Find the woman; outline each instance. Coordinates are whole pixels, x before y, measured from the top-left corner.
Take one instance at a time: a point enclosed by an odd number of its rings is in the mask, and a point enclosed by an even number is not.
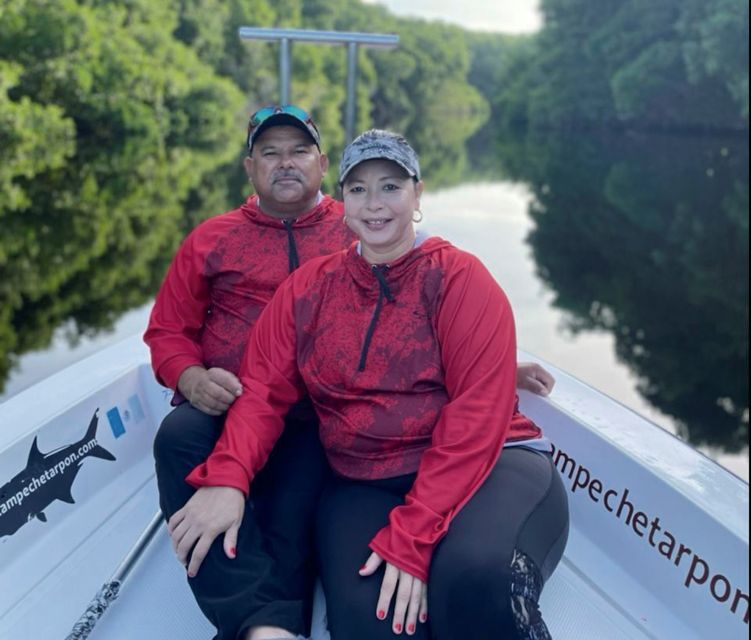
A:
[[[340,170],[347,224],[361,239],[355,247],[305,264],[281,286],[259,321],[246,354],[242,379],[245,391],[230,410],[223,434],[210,458],[191,473],[187,481],[199,488],[200,519],[189,503],[171,527],[178,544],[194,547],[192,565],[222,532],[226,552],[232,556],[248,488],[281,433],[286,409],[307,391],[319,414],[321,438],[336,476],[320,505],[317,548],[333,640],[373,640],[401,633],[432,639],[549,638],[537,606],[542,586],[560,560],[568,533],[566,496],[540,429],[516,410],[516,351],[513,318],[506,296],[477,259],[440,239],[417,236],[413,226],[423,189],[417,156],[404,138],[377,129],[363,134],[345,150]]]

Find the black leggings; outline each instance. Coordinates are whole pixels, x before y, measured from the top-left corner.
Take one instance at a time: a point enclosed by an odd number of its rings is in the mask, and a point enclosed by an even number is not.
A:
[[[218,631],[216,640],[234,640],[252,626],[275,625],[303,635],[308,632],[315,568],[312,539],[316,506],[329,471],[318,436],[317,424],[313,412],[299,409],[287,417],[285,431],[264,468],[254,480],[238,538],[237,556],[233,561],[227,558],[222,547],[222,536],[214,542],[196,577],[188,581],[200,608]],[[167,520],[182,507],[196,491],[183,480],[189,472],[209,456],[222,430],[224,418],[208,416],[184,402],[165,418],[156,436],[154,450],[161,509]]]
[[[568,512],[566,492],[549,454],[518,447],[505,449],[487,480],[451,523],[448,533],[435,549],[430,569],[428,585],[429,620],[427,624],[418,623],[414,638],[437,640],[545,639],[550,637],[537,606],[543,585],[562,557],[568,534]],[[402,503],[414,480],[414,474],[381,481],[353,481],[335,478],[324,492],[317,519],[317,553],[327,604],[327,613],[332,640],[393,640],[392,622],[393,602],[389,617],[384,621],[376,619],[376,607],[384,570],[368,578],[359,577],[358,571],[371,552],[367,545],[377,531],[387,523],[389,511]]]

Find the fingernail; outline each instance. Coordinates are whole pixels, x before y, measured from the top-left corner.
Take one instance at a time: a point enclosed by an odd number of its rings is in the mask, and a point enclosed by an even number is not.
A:
[[[236,557],[236,549],[237,548],[233,547],[230,549],[230,553],[233,558]]]
[[[361,572],[365,570],[366,570],[366,565],[364,565],[360,567],[359,571]]]
[[[410,624],[408,627],[408,632],[409,634],[413,634],[415,631],[415,626],[414,624]]]
[[[385,611],[381,610],[379,610],[377,614],[377,617],[382,620],[385,619],[386,615]]]
[[[188,575],[188,577],[192,579],[193,578],[195,577],[195,573],[189,571],[187,575]]]
[[[394,629],[396,633],[401,633],[402,629],[402,625],[398,623],[394,625]]]
[[[425,622],[427,621],[427,615],[425,614],[421,614],[420,617],[420,621],[424,623]]]

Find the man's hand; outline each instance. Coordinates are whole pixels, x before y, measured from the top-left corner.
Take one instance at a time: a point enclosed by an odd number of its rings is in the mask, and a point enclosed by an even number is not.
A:
[[[414,576],[387,562],[376,610],[376,617],[380,620],[385,620],[389,614],[392,598],[396,595],[392,625],[392,631],[396,634],[401,634],[403,630],[409,635],[415,635],[418,618],[423,623],[427,622],[428,615],[427,606],[427,588],[426,584]],[[372,553],[365,564],[358,573],[364,577],[371,576],[385,560],[376,553]]]
[[[168,522],[168,529],[176,553],[181,563],[186,566],[189,577],[195,577],[214,540],[220,535],[224,534],[224,551],[229,558],[235,558],[238,533],[245,509],[245,496],[240,490],[230,487],[201,487],[190,499],[185,506],[174,514]]]
[[[542,396],[546,396],[550,394],[555,384],[555,378],[545,369],[537,363],[521,362],[517,366],[517,388],[526,390]]]
[[[242,392],[242,386],[237,376],[226,370],[219,368],[206,369],[199,366],[191,366],[184,370],[178,381],[178,391],[196,408],[209,415],[216,416],[224,414],[235,400]]]

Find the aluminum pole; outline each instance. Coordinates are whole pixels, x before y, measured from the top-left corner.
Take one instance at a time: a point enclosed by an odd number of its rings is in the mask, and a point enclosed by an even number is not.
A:
[[[356,93],[357,89],[357,80],[358,44],[351,41],[348,45],[348,67],[347,90],[347,99],[345,125],[345,141],[348,145],[354,139],[355,134],[357,107]]]
[[[280,104],[285,105],[290,104],[290,80],[291,76],[290,61],[290,40],[286,37],[280,39]]]
[[[280,60],[279,64],[280,88],[280,104],[289,104],[291,100],[291,51],[291,43],[296,41],[323,44],[346,44],[348,48],[348,75],[347,88],[348,100],[345,113],[345,134],[348,143],[354,138],[357,112],[356,99],[358,50],[360,46],[392,49],[399,45],[399,36],[394,34],[384,34],[352,32],[321,31],[297,29],[281,29],[250,27],[240,27],[239,34],[242,39],[280,42]]]
[[[387,49],[396,47],[399,43],[399,36],[395,34],[384,34],[352,32],[318,31],[314,30],[262,28],[245,26],[239,28],[239,35],[242,39],[272,41],[277,41],[283,38],[295,41],[325,44],[347,44],[354,41],[365,46],[383,48]]]

